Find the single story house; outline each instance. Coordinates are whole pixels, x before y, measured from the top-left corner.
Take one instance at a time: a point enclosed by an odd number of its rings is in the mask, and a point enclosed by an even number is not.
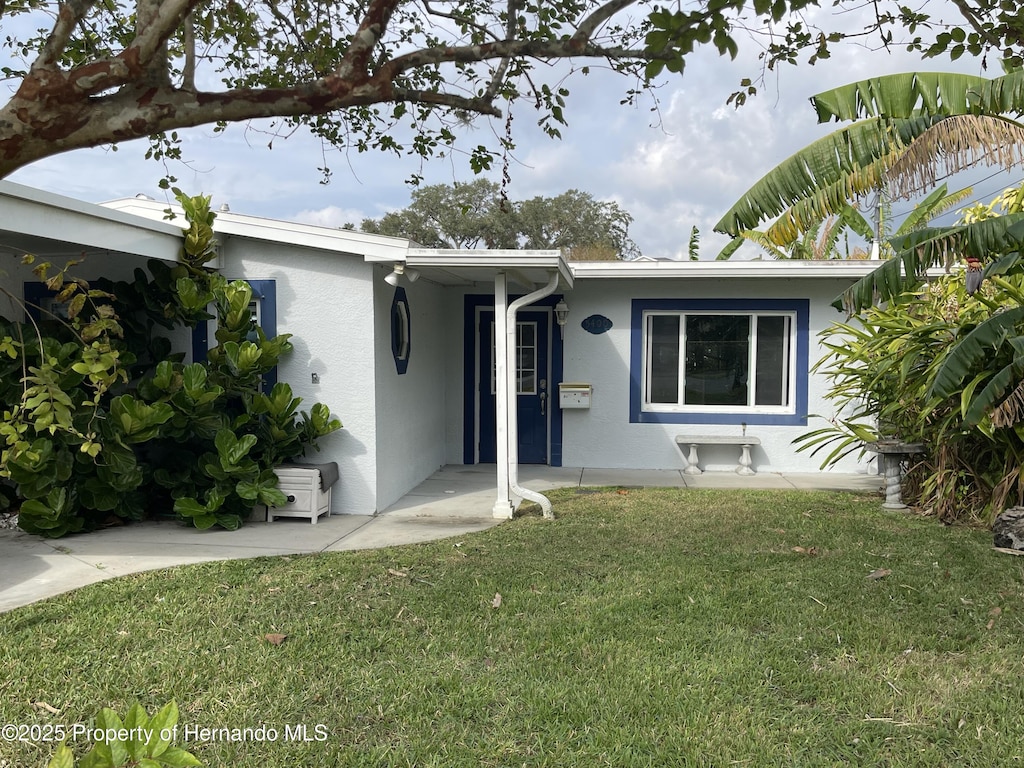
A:
[[[879,263],[867,261],[658,261],[569,263],[558,251],[452,251],[423,249],[406,240],[243,215],[223,208],[214,222],[220,245],[217,266],[226,277],[250,280],[258,297],[261,322],[272,332],[293,334],[294,351],[280,366],[278,374],[306,404],[325,402],[346,426],[322,441],[317,461],[337,461],[343,478],[331,501],[334,513],[371,514],[384,510],[443,465],[497,463],[499,475],[494,514],[509,515],[518,495],[516,465],[525,463],[612,468],[682,469],[688,466],[689,440],[699,443],[699,468],[729,471],[737,469],[760,472],[817,472],[820,458],[796,451],[791,441],[833,415],[824,379],[810,370],[824,352],[818,333],[842,317],[830,304],[836,296]],[[31,292],[36,278],[15,258],[28,251],[55,263],[85,256],[80,274],[125,278],[149,259],[177,260],[184,219],[165,220],[166,204],[142,197],[95,205],[0,181],[0,254],[0,281],[14,293]],[[0,315],[16,317],[21,312],[0,294]],[[864,470],[853,457],[836,469]]]

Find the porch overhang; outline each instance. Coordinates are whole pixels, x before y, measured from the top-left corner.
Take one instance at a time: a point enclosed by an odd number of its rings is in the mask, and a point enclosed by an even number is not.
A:
[[[505,274],[510,282],[528,290],[548,282],[553,271],[558,273],[560,290],[570,290],[574,282],[573,272],[560,250],[459,250],[411,248],[404,253],[404,258],[384,257],[369,255],[364,258],[368,262],[389,265],[401,264],[407,269],[414,269],[424,278],[443,286],[485,286],[493,290],[497,274]]]

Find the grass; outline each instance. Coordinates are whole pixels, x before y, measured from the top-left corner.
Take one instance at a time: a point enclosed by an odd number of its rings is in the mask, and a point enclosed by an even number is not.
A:
[[[152,712],[171,697],[179,702],[182,727],[277,729],[276,741],[177,740],[209,766],[833,766],[1008,765],[1024,755],[1024,563],[992,551],[990,534],[880,510],[879,498],[837,493],[612,489],[599,493],[553,493],[558,520],[526,516],[483,533],[422,545],[370,551],[187,566],[99,584],[0,616],[0,723],[66,725],[85,721],[102,705],[123,711],[136,698]],[[43,766],[52,744],[0,742],[0,766]],[[285,727],[305,724],[310,742],[285,737]],[[264,639],[269,632],[288,636],[279,646]]]

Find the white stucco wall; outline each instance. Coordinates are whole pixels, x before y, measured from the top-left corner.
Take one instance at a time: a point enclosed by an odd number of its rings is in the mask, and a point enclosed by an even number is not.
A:
[[[680,434],[739,435],[742,426],[722,424],[631,424],[629,411],[630,381],[631,307],[633,299],[718,298],[752,299],[785,298],[810,299],[809,362],[812,366],[824,353],[816,338],[819,331],[843,317],[829,305],[848,283],[834,280],[785,279],[660,281],[595,279],[578,281],[568,300],[573,314],[565,330],[565,381],[592,383],[594,391],[590,410],[563,410],[563,462],[565,466],[672,469],[687,465],[674,439]],[[791,440],[824,424],[823,420],[810,418],[807,426],[750,424],[746,433],[760,438],[762,444],[753,450],[754,467],[760,471],[814,472],[820,469],[821,458],[796,451]],[[712,470],[735,469],[738,449],[728,445],[702,448],[701,464]],[[832,416],[834,408],[825,398],[826,382],[812,374],[808,379],[808,413]],[[596,336],[582,329],[579,322],[593,313],[604,315],[613,322],[612,330]],[[852,458],[835,468],[853,472],[860,466]]]
[[[739,434],[742,426],[721,424],[652,424],[630,423],[630,376],[631,313],[633,299],[715,298],[750,299],[809,299],[809,362],[812,366],[825,352],[818,342],[818,332],[844,317],[829,305],[853,280],[847,279],[658,279],[577,279],[573,290],[565,294],[571,311],[564,338],[564,381],[591,383],[594,387],[592,407],[588,410],[562,410],[563,466],[681,469],[686,465],[674,438],[680,434]],[[463,463],[463,343],[465,292],[483,294],[483,290],[450,289],[445,311],[453,341],[446,354],[448,368],[446,462]],[[760,438],[762,445],[753,452],[755,468],[762,471],[817,472],[823,456],[796,451],[791,440],[826,423],[820,418],[810,418],[807,426],[748,425],[747,432]],[[808,378],[808,413],[831,417],[835,408],[825,397],[827,383],[811,373]],[[703,448],[700,462],[713,470],[734,470],[740,449],[729,446]],[[580,322],[594,313],[611,318],[614,327],[608,332],[597,336],[582,329]],[[838,471],[862,471],[866,464],[851,457],[834,468]],[[557,388],[552,387],[552,398],[557,402]]]
[[[446,352],[449,345],[461,347],[459,337],[446,326],[443,309],[446,297],[445,289],[424,279],[411,283],[404,279],[398,285],[405,290],[410,312],[410,353],[405,373],[398,375],[391,345],[391,308],[396,290],[383,279],[391,268],[379,264],[374,269],[373,289],[375,298],[374,329],[377,456],[377,495],[378,511],[384,510],[445,464],[445,396],[448,385]]]
[[[310,461],[338,461],[342,478],[332,493],[332,513],[372,514],[378,509],[375,488],[377,452],[373,354],[374,310],[370,268],[359,256],[333,253],[240,238],[228,238],[222,249],[223,259],[222,275],[229,278],[270,279],[277,283],[277,333],[291,333],[294,350],[279,366],[279,381],[287,382],[306,410],[318,401],[327,405],[346,427],[320,440],[321,451],[308,454]],[[319,375],[319,384],[312,383],[312,373]]]

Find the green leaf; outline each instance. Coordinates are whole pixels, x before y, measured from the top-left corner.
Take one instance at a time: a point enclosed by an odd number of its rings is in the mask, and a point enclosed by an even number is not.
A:
[[[47,764],[47,768],[74,768],[74,754],[72,750],[61,742],[51,759]]]
[[[175,500],[173,508],[176,513],[185,517],[191,517],[193,518],[207,514],[208,511],[206,507],[193,498],[184,497]]]
[[[111,417],[120,428],[126,442],[131,443],[145,442],[157,436],[160,432],[160,427],[175,415],[173,409],[168,403],[155,403],[150,405],[136,399],[130,395],[122,395],[112,400],[110,406]]]
[[[179,711],[175,700],[171,700],[152,716],[149,722],[149,727],[152,732],[151,736],[146,745],[145,754],[151,757],[159,757],[165,753],[170,745],[170,740],[165,738],[161,735],[170,735],[177,724],[179,716]]]
[[[105,732],[107,736],[113,735],[113,738],[104,738],[103,743],[109,748],[111,759],[116,767],[126,763],[128,756],[128,749],[126,743],[115,735],[124,728],[124,724],[115,711],[109,708],[102,708],[96,717],[96,723],[98,728]]]
[[[145,747],[146,741],[143,737],[143,732],[147,725],[149,718],[143,707],[136,701],[131,706],[125,716],[123,725],[129,734],[129,739],[125,743],[128,756],[133,760],[137,761],[145,756]]]
[[[182,749],[177,747],[171,747],[161,755],[160,762],[161,764],[170,768],[190,768],[194,766],[201,766],[202,764],[199,760],[189,753]]]
[[[992,352],[1002,345],[1018,323],[1024,321],[1024,307],[1016,307],[997,314],[977,326],[959,341],[946,358],[938,370],[928,393],[930,397],[946,398],[962,390],[964,383],[971,377],[975,367],[991,356]]]
[[[200,530],[206,530],[214,526],[218,521],[216,516],[212,514],[196,515],[192,519],[193,525]]]
[[[257,439],[255,435],[244,435],[239,439],[229,429],[222,429],[216,435],[215,442],[222,467],[228,471],[237,466],[256,443]]]

